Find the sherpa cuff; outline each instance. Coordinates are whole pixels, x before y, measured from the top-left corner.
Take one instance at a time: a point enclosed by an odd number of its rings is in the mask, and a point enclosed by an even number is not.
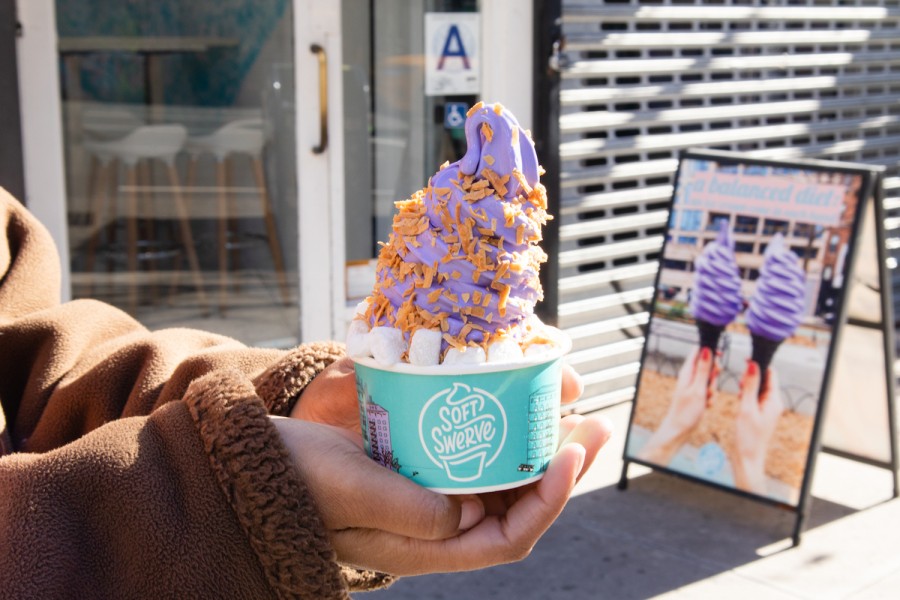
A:
[[[301,345],[290,351],[285,357],[269,368],[261,375],[255,379],[256,391],[271,415],[289,416],[300,395],[308,384],[331,364],[345,356],[346,352],[343,345],[336,342],[315,342]]]
[[[212,373],[192,383],[184,398],[196,425],[220,487],[230,503],[272,588],[280,598],[325,599],[348,599],[349,595],[341,571],[310,493],[291,462],[288,452],[249,379],[238,371],[227,370]]]

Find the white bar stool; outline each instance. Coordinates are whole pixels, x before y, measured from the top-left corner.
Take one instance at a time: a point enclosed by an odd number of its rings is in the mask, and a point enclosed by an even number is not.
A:
[[[137,217],[139,212],[137,171],[140,165],[157,159],[165,165],[180,231],[181,243],[188,260],[194,284],[205,313],[208,308],[198,259],[189,220],[189,216],[182,194],[182,188],[175,165],[175,158],[185,145],[187,134],[185,126],[175,124],[142,125],[124,137],[113,140],[86,140],[83,146],[101,163],[97,178],[103,181],[97,183],[92,203],[92,233],[89,243],[86,268],[90,273],[93,269],[101,219],[106,202],[107,177],[118,178],[118,169],[112,168],[118,160],[125,164],[127,193],[126,229],[127,233],[127,264],[130,275],[128,303],[132,314],[136,313],[138,301],[138,272],[139,248]],[[115,207],[115,198],[111,204]]]
[[[227,190],[232,175],[230,159],[236,156],[246,156],[250,159],[265,223],[267,241],[274,265],[282,300],[285,306],[290,306],[290,296],[278,234],[264,173],[262,155],[265,144],[262,118],[250,118],[231,121],[209,135],[189,137],[184,149],[190,156],[186,180],[186,184],[189,188],[195,185],[197,163],[203,155],[212,155],[216,161],[216,183],[218,195],[218,259],[220,274],[220,310],[224,315],[227,297],[228,250],[238,248],[239,244],[229,242],[229,237],[237,235],[230,227],[231,220]]]

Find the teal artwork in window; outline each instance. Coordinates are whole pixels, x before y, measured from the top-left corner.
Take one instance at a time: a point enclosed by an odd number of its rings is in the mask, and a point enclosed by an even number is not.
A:
[[[176,51],[158,55],[165,104],[205,106],[229,106],[234,103],[244,79],[289,7],[289,0],[202,0],[56,0],[57,31],[60,38],[91,37],[216,38],[228,42],[202,51]],[[104,102],[142,102],[145,98],[144,56],[124,51],[104,51],[85,54],[80,61],[80,87],[87,99]]]

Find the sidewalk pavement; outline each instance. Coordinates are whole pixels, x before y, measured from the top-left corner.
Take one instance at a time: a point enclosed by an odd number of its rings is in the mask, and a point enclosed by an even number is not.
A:
[[[816,465],[809,514],[799,547],[790,547],[795,513],[635,465],[629,468],[630,483],[626,492],[617,489],[630,403],[602,410],[613,423],[616,431],[587,476],[580,483],[565,511],[523,562],[467,573],[441,574],[403,579],[387,590],[355,595],[358,600],[445,599],[598,599],[631,600],[657,598],[669,600],[720,599],[784,600],[809,599],[883,600],[900,598],[900,500],[891,499],[891,471],[821,453]]]

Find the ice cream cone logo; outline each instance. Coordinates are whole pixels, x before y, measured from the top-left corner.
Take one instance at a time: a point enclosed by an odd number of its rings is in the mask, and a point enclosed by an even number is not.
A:
[[[422,447],[431,461],[444,470],[448,478],[453,481],[468,482],[478,480],[482,475],[483,469],[493,463],[502,450],[505,443],[507,430],[507,418],[502,405],[490,392],[477,388],[473,388],[461,382],[454,382],[452,386],[440,391],[428,400],[420,413],[419,434]]]

